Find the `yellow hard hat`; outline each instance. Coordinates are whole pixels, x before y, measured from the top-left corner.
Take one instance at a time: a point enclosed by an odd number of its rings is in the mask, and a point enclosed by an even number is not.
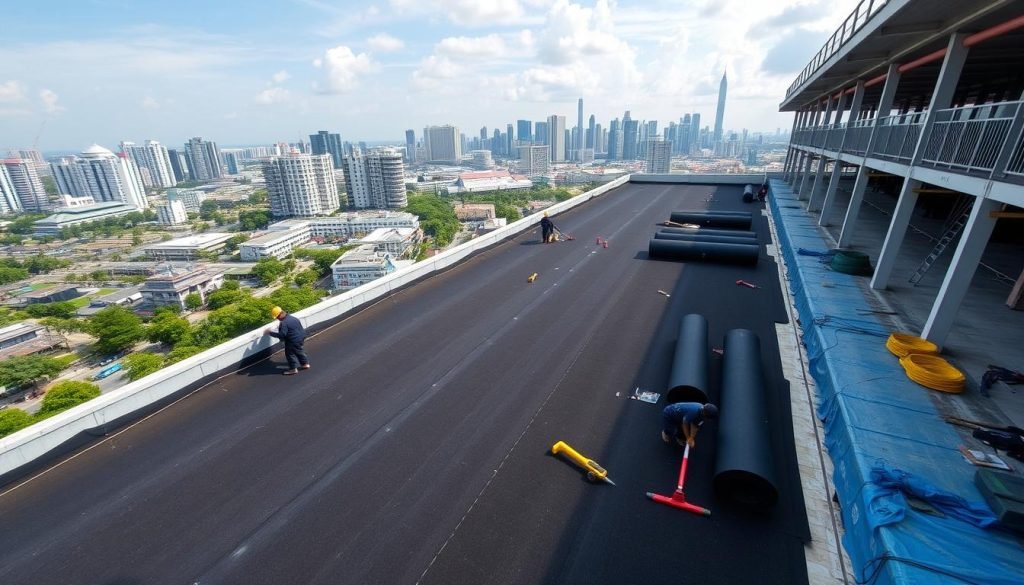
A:
[[[272,318],[276,319],[283,311],[280,307],[276,306],[271,309],[271,312]]]
[[[548,217],[548,212],[544,211],[546,212],[543,212],[543,217]]]

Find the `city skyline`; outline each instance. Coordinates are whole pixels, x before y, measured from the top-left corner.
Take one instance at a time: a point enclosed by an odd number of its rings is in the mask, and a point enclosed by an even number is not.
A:
[[[6,129],[1,148],[38,146],[43,151],[76,151],[96,142],[110,148],[133,137],[177,145],[196,135],[207,135],[225,145],[262,144],[294,139],[328,127],[348,140],[391,141],[400,144],[403,130],[447,123],[463,128],[500,127],[518,119],[544,120],[552,114],[565,115],[574,128],[579,97],[586,101],[586,111],[605,123],[629,108],[642,120],[672,120],[681,112],[712,114],[722,70],[730,71],[730,100],[743,102],[726,126],[761,131],[788,126],[788,116],[777,112],[777,98],[829,33],[836,14],[845,12],[852,0],[832,4],[787,2],[730,10],[730,0],[682,6],[671,2],[535,0],[480,1],[467,8],[462,0],[434,0],[417,4],[402,0],[381,0],[354,11],[328,0],[292,0],[270,18],[259,7],[228,2],[205,7],[203,24],[187,17],[193,0],[186,0],[181,11],[154,13],[145,6],[130,5],[99,18],[91,4],[69,6],[56,18],[39,7],[17,4],[4,13],[10,29],[0,46],[6,65],[0,76],[0,120]]]

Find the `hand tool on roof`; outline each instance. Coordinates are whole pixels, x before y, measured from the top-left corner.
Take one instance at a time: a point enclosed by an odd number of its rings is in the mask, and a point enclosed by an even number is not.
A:
[[[527,282],[531,283],[535,282],[538,277],[538,273],[533,273],[528,277]]]
[[[737,285],[743,286],[754,289],[760,288],[759,286],[741,279],[737,279],[735,283]]]
[[[552,446],[551,450],[552,454],[556,455],[564,453],[570,460],[587,471],[587,478],[592,481],[600,480],[615,486],[613,481],[608,477],[608,472],[594,461],[585,457],[563,441],[558,441]]]
[[[646,493],[647,497],[656,502],[661,503],[682,510],[705,516],[711,516],[710,510],[685,501],[684,486],[690,448],[688,444],[685,448],[680,470],[676,489],[671,496],[666,496],[649,492]]]

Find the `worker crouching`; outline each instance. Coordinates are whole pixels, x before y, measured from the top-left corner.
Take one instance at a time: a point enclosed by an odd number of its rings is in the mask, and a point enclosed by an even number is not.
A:
[[[270,328],[265,329],[264,333],[283,341],[285,345],[285,356],[288,363],[288,369],[282,373],[285,375],[295,375],[301,369],[305,370],[311,367],[307,356],[304,350],[304,341],[306,337],[305,329],[297,318],[287,313],[279,307],[274,307],[271,311],[271,316],[279,322],[277,332]]]

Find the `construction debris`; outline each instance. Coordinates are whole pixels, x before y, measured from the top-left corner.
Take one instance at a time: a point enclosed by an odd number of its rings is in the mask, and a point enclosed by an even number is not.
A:
[[[752,289],[756,289],[760,288],[758,285],[751,283],[741,279],[737,280],[736,280],[735,284],[738,285],[747,287]]]
[[[538,277],[538,273],[533,273],[528,277],[527,282],[531,283],[535,282]]]

